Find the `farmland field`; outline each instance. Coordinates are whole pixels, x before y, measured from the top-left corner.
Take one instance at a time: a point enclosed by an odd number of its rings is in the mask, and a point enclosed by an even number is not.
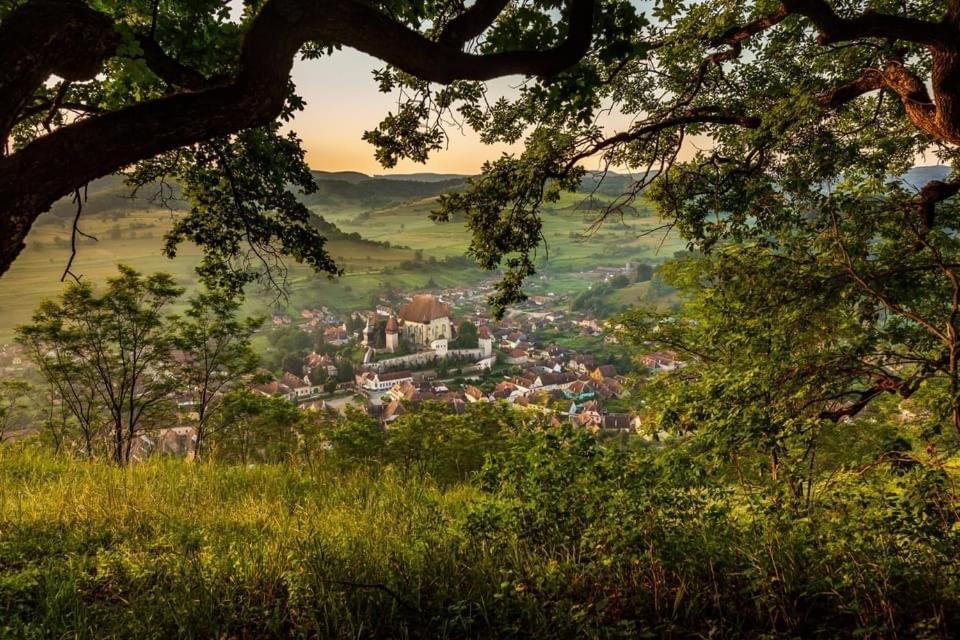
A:
[[[337,225],[344,235],[328,241],[329,252],[345,270],[343,278],[331,279],[294,264],[290,268],[288,301],[276,301],[272,294],[254,292],[247,304],[248,313],[267,313],[278,308],[291,311],[324,305],[342,313],[369,306],[375,296],[391,288],[409,292],[429,286],[447,287],[475,283],[490,276],[476,268],[440,264],[414,269],[402,269],[419,251],[425,259],[462,256],[469,245],[469,234],[461,220],[439,225],[429,219],[429,213],[436,205],[436,197],[416,198],[372,208],[359,199],[317,202],[314,196],[310,209]],[[560,295],[575,293],[586,286],[581,273],[598,265],[620,265],[629,260],[655,263],[671,255],[679,246],[675,238],[649,232],[660,224],[651,210],[640,207],[637,216],[610,222],[594,234],[585,234],[591,212],[575,209],[584,197],[580,194],[568,194],[544,213],[546,245],[538,263],[545,278],[531,279],[530,292]],[[81,229],[99,240],[79,236],[73,272],[95,283],[115,274],[117,263],[126,263],[146,272],[167,271],[188,289],[196,285],[193,270],[199,259],[199,249],[190,245],[182,246],[177,258],[169,261],[161,253],[163,237],[177,213],[122,199],[123,191],[111,184],[111,189],[99,194],[98,207],[82,216]],[[26,321],[40,300],[56,295],[63,286],[60,280],[70,255],[71,219],[60,206],[60,212],[43,216],[28,238],[26,249],[0,283],[0,343],[10,340],[14,327]],[[354,232],[376,244],[346,237]]]

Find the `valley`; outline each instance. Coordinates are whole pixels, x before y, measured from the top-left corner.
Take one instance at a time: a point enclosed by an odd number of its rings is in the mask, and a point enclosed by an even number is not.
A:
[[[288,299],[278,301],[274,293],[250,288],[245,312],[266,315],[278,311],[289,313],[323,305],[343,314],[368,306],[376,297],[392,289],[403,293],[479,283],[497,275],[482,272],[464,255],[470,240],[461,220],[439,225],[428,218],[440,192],[462,185],[462,177],[429,174],[371,178],[361,173],[316,173],[318,192],[304,197],[310,209],[340,231],[328,234],[329,252],[344,269],[343,277],[331,279],[291,262]],[[78,228],[97,239],[77,235],[77,254],[71,270],[84,279],[99,283],[115,273],[117,263],[131,264],[143,272],[168,271],[188,290],[196,285],[194,269],[199,262],[199,249],[189,245],[181,246],[173,261],[162,255],[163,238],[184,202],[172,200],[165,209],[144,194],[133,200],[119,178],[110,177],[90,185]],[[637,216],[609,222],[593,234],[586,234],[591,212],[579,208],[589,194],[568,194],[545,213],[546,250],[540,264],[540,276],[530,281],[530,292],[570,297],[586,289],[590,283],[580,272],[599,266],[621,266],[629,261],[657,264],[684,247],[674,234],[664,239],[662,232],[648,233],[661,224],[651,209],[639,206]],[[39,221],[28,238],[26,250],[0,282],[0,343],[11,341],[14,327],[27,321],[40,300],[54,296],[62,289],[61,277],[71,254],[70,238],[75,205],[68,200],[59,203]],[[634,303],[643,292],[642,284],[611,294],[611,299],[617,306]]]

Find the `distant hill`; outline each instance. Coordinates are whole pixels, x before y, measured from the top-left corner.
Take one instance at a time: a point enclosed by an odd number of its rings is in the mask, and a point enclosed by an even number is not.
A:
[[[456,174],[430,173],[396,174],[372,176],[360,172],[344,171],[337,172],[313,171],[318,191],[302,197],[306,205],[320,209],[369,209],[397,206],[410,201],[435,197],[443,193],[462,188],[467,176]],[[104,215],[110,217],[121,217],[127,214],[149,208],[159,208],[161,203],[149,200],[157,189],[143,189],[136,199],[132,197],[121,176],[108,176],[91,182],[86,190],[83,210],[85,215]],[[588,172],[581,184],[580,192],[600,196],[614,197],[627,191],[640,176],[613,172]],[[915,166],[899,179],[915,188],[920,188],[932,180],[945,180],[951,172],[950,168],[942,165]],[[61,222],[71,219],[76,211],[76,206],[69,197],[56,202],[50,213],[40,219],[52,222]],[[177,199],[180,194],[174,183],[165,206],[175,209],[183,209],[187,203]],[[579,208],[591,208],[580,204]]]
[[[125,185],[121,176],[112,175],[91,182],[85,191],[81,191],[83,221],[97,220],[118,222],[125,218],[153,210],[158,210],[163,206],[175,210],[185,210],[189,204],[180,198],[180,191],[176,184],[171,184],[165,194],[173,197],[164,204],[153,198],[158,188],[145,188],[135,197],[131,196],[131,188]],[[309,206],[314,199],[327,205],[336,200],[364,202],[381,201],[391,204],[398,203],[413,197],[421,197],[419,183],[390,183],[385,186],[363,174],[357,173],[353,175],[365,177],[363,181],[354,184],[341,180],[318,180],[318,192],[303,198]],[[69,225],[76,213],[76,204],[71,196],[57,201],[48,213],[40,218],[40,224],[57,225]],[[321,215],[313,214],[311,222],[330,240],[347,240],[373,246],[381,243],[362,238],[358,233],[345,233]],[[432,194],[436,189],[426,189]]]
[[[424,182],[431,183],[457,181],[463,182],[469,176],[464,174],[438,173],[422,172],[424,173],[396,174],[381,174],[374,176],[374,179],[385,180]]]
[[[121,176],[111,175],[91,182],[86,189],[80,190],[84,216],[96,216],[101,215],[118,217],[149,208],[162,206],[159,202],[150,200],[157,189],[145,189],[135,198],[131,196],[131,189],[125,185]],[[56,202],[51,208],[50,212],[39,218],[41,222],[58,222],[68,219],[72,219],[76,212],[76,205],[70,196]],[[173,209],[184,209],[187,203],[177,199],[180,195],[177,185],[171,185],[172,192],[167,192],[168,196],[173,195],[174,199],[167,201],[166,206]]]
[[[916,166],[912,168],[900,178],[903,182],[919,189],[929,182],[935,180],[944,180],[948,178],[951,172],[950,167],[942,165],[928,165],[924,166]]]
[[[615,197],[626,192],[632,185],[644,176],[640,174],[623,174],[609,171],[607,172],[588,172],[581,181],[580,191],[586,193]]]
[[[354,184],[372,179],[372,177],[364,173],[352,171],[338,171],[334,172],[326,171],[312,170],[311,172],[316,180],[323,180],[342,181]]]
[[[434,197],[444,192],[460,188],[463,184],[463,176],[440,179],[443,174],[423,174],[422,179],[401,179],[397,177],[372,177],[359,172],[330,172],[314,171],[318,191],[301,197],[306,205],[324,208],[376,208],[399,205],[410,200]],[[122,176],[111,175],[91,182],[82,194],[84,216],[102,216],[118,218],[145,209],[160,208],[161,202],[151,199],[158,190],[146,187],[134,198],[129,187],[124,184]],[[66,197],[55,203],[50,212],[41,218],[41,222],[58,223],[72,219],[77,208],[72,197]],[[187,203],[179,199],[180,192],[176,184],[171,184],[167,196],[174,196],[164,205],[175,210],[187,208]]]
[[[437,196],[445,192],[455,190],[463,186],[464,179],[461,175],[447,179],[431,179],[441,174],[423,174],[430,179],[403,179],[399,177],[371,177],[356,173],[345,173],[342,180],[337,173],[315,172],[317,191],[302,198],[308,206],[334,207],[355,207],[376,208],[396,205],[405,201]]]

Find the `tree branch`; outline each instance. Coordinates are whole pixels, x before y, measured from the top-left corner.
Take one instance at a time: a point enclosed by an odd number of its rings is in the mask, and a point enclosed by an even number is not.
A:
[[[510,0],[476,0],[472,6],[456,17],[449,21],[443,29],[438,39],[440,43],[451,45],[457,45],[461,47],[468,41],[481,35],[493,22],[508,4]]]
[[[588,148],[572,156],[567,162],[562,173],[569,172],[578,162],[617,145],[633,142],[668,129],[696,124],[732,125],[750,129],[758,128],[761,124],[760,118],[731,113],[721,113],[711,109],[703,108],[694,110],[682,115],[642,124],[631,129],[601,140],[592,145]]]
[[[815,96],[816,102],[825,109],[835,109],[867,93],[884,88],[885,82],[882,73],[876,69],[867,69],[862,72],[860,76],[848,83],[835,88],[829,91],[821,93]]]
[[[23,5],[6,17],[0,26],[0,136],[5,140],[23,107],[48,77],[55,75],[69,81],[87,80],[95,76],[106,59],[113,53],[120,41],[119,34],[114,30],[112,18],[90,8],[81,0],[34,0]]]
[[[804,16],[812,22],[819,32],[818,43],[827,44],[864,38],[882,38],[935,46],[952,46],[956,44],[956,32],[942,23],[916,19],[911,17],[868,11],[851,18],[841,18],[825,0],[783,0],[782,9],[791,14]]]
[[[478,55],[464,52],[460,47],[432,41],[359,0],[268,0],[257,15],[244,41],[237,74],[232,81],[198,91],[178,93],[72,123],[38,139],[13,154],[0,159],[0,276],[6,271],[24,246],[23,241],[36,218],[57,200],[87,182],[163,152],[270,122],[280,114],[285,103],[289,76],[295,54],[308,41],[336,43],[359,50],[424,80],[445,84],[458,80],[484,80],[515,74],[542,77],[553,75],[576,63],[585,55],[591,42],[595,0],[570,0],[566,38],[546,50],[519,50]],[[87,77],[97,72],[105,56],[114,51],[119,40],[109,17],[90,9],[77,0],[32,0],[6,19],[0,31],[0,43],[17,26],[21,31],[17,47],[0,47],[0,124],[7,113],[14,113],[51,72],[69,78]],[[63,65],[59,60],[71,57],[84,41],[87,36],[86,56],[79,56],[85,64]],[[58,9],[67,6],[75,17],[64,22]],[[26,64],[16,60],[26,46],[32,57]],[[40,41],[54,42],[57,46],[37,46]],[[21,72],[9,72],[8,62]]]
[[[149,68],[160,78],[174,87],[196,91],[211,87],[212,83],[202,74],[195,70],[184,65],[167,54],[156,40],[149,36],[144,35],[136,38],[143,52],[143,58]]]

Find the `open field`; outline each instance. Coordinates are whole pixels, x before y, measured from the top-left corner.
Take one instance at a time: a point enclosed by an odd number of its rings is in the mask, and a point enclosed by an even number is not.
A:
[[[199,249],[190,245],[182,246],[177,258],[171,261],[162,255],[162,237],[170,225],[169,212],[145,210],[116,222],[103,217],[91,216],[84,220],[83,231],[100,239],[96,241],[78,237],[78,251],[72,270],[84,279],[98,283],[116,274],[116,264],[125,263],[145,272],[164,271],[173,274],[179,283],[189,289],[197,285],[193,270],[199,261]],[[30,235],[26,249],[10,270],[0,281],[0,342],[8,340],[15,326],[28,320],[32,311],[41,299],[54,296],[62,289],[61,276],[70,256],[69,229],[56,224],[40,224]],[[332,240],[329,245],[330,252],[338,257],[349,273],[338,284],[303,267],[293,266],[290,271],[291,305],[297,307],[295,298],[306,289],[319,288],[330,306],[341,306],[330,302],[356,303],[361,296],[365,304],[369,299],[367,291],[376,278],[372,275],[413,257],[412,250],[388,249],[350,240]],[[272,295],[253,295],[247,312],[256,313],[268,312],[272,305]],[[344,291],[353,282],[358,283],[356,296]]]
[[[658,261],[670,256],[683,245],[675,235],[664,237],[664,232],[652,232],[661,224],[655,213],[645,205],[639,208],[636,216],[627,216],[622,220],[611,220],[593,234],[585,233],[595,213],[574,208],[584,199],[584,194],[565,194],[559,202],[544,210],[544,235],[547,244],[543,254],[545,267],[551,271],[569,271],[589,268],[598,264],[615,265],[630,260]],[[428,216],[436,206],[436,198],[428,198],[373,210],[349,209],[334,210],[319,206],[315,210],[346,232],[356,232],[369,239],[404,245],[440,257],[462,255],[469,243],[469,236],[460,219],[443,224],[432,222]]]
[[[280,303],[290,311],[325,305],[341,313],[369,306],[375,296],[391,288],[407,292],[424,288],[431,282],[441,287],[468,285],[489,276],[474,268],[439,266],[413,270],[398,269],[400,264],[412,260],[416,249],[438,259],[464,255],[470,237],[461,220],[439,225],[427,217],[436,202],[434,198],[421,198],[377,209],[366,209],[354,203],[343,206],[317,205],[312,208],[348,234],[355,232],[367,239],[392,244],[388,247],[342,238],[329,241],[329,251],[345,269],[345,276],[334,281],[297,265],[290,266],[290,300]],[[531,280],[531,293],[575,294],[586,286],[580,273],[597,265],[620,265],[631,259],[658,263],[681,247],[675,238],[654,234],[644,234],[660,224],[648,209],[640,209],[641,216],[610,223],[588,237],[584,233],[590,213],[572,209],[583,197],[572,193],[544,214],[546,246],[540,264],[546,280]],[[185,287],[196,286],[193,271],[200,257],[198,248],[184,245],[175,261],[161,256],[162,239],[175,214],[167,210],[132,207],[126,200],[119,215],[102,194],[98,201],[99,209],[83,215],[81,229],[99,241],[78,237],[78,252],[72,271],[97,283],[114,274],[117,263],[127,263],[145,272],[168,271]],[[26,321],[41,299],[55,295],[63,288],[60,279],[70,254],[70,219],[62,216],[42,218],[29,237],[26,250],[0,281],[0,343],[11,340],[14,327]],[[248,313],[268,313],[275,308],[274,295],[254,293],[247,304]]]

